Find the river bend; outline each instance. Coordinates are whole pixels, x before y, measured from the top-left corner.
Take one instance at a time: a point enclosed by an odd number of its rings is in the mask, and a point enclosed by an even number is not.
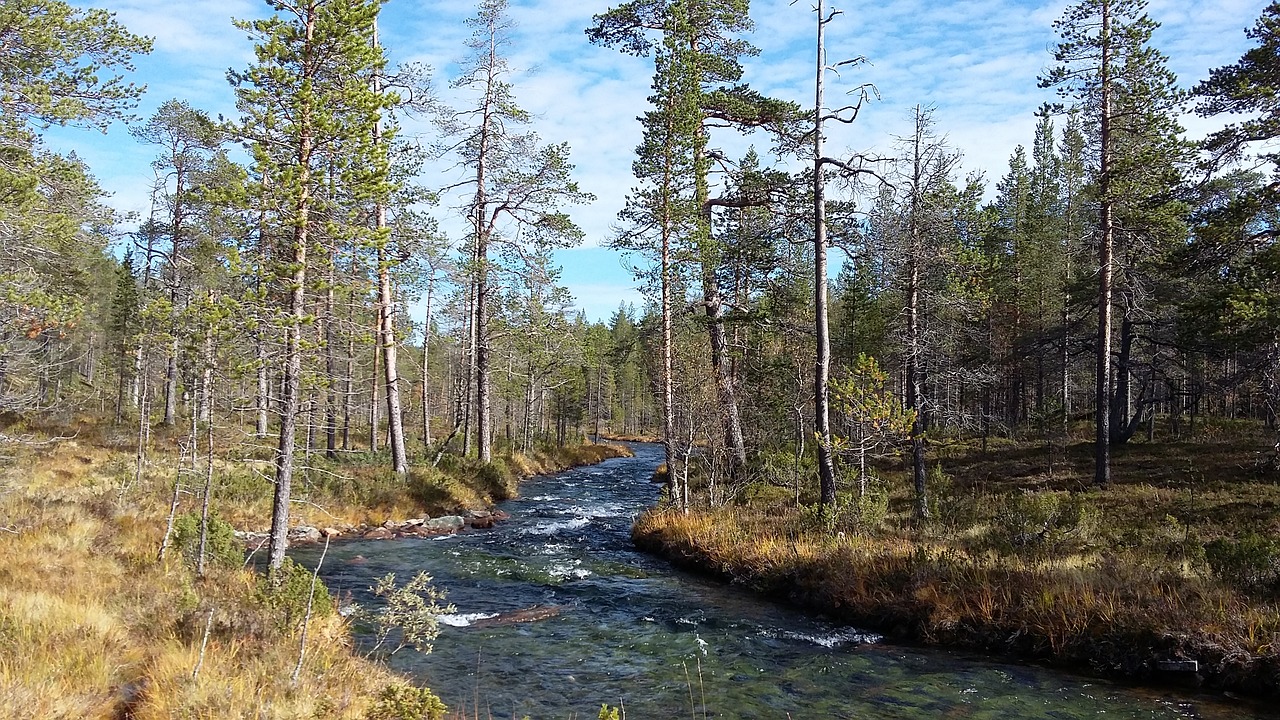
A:
[[[1260,709],[1212,697],[1134,689],[1034,667],[996,662],[969,654],[897,646],[871,634],[825,622],[735,588],[675,570],[665,561],[637,552],[628,538],[633,516],[656,501],[657,487],[648,481],[661,456],[660,445],[637,445],[636,455],[523,482],[520,497],[499,506],[513,517],[490,530],[470,530],[442,538],[339,542],[330,548],[320,575],[332,590],[362,604],[374,602],[367,590],[376,578],[393,571],[402,582],[425,569],[456,607],[429,656],[405,649],[391,659],[392,667],[433,688],[452,709],[494,718],[595,718],[601,704],[624,705],[628,720],[680,718],[928,718],[1270,718]],[[295,550],[294,559],[313,566],[320,552],[314,546]]]

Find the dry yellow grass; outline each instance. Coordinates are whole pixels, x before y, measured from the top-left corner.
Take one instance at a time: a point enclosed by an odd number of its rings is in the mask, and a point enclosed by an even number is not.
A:
[[[81,417],[76,440],[3,448],[10,460],[0,465],[0,717],[115,718],[127,708],[131,718],[361,718],[387,684],[405,682],[382,667],[352,653],[347,623],[335,614],[315,618],[309,630],[305,660],[296,685],[290,679],[298,658],[298,633],[281,629],[256,598],[257,580],[252,571],[216,567],[200,580],[175,552],[163,562],[156,561],[179,461],[172,439],[157,431],[143,474],[135,480],[132,444],[97,445],[93,439],[110,433]],[[418,468],[409,482],[389,475],[374,458],[330,463],[313,457],[314,471],[297,480],[293,524],[328,525],[370,523],[488,505],[497,491],[512,492],[518,476],[544,473],[627,454],[623,446],[602,445],[507,458],[495,489],[474,464],[457,463],[450,473]],[[238,528],[262,529],[270,519],[269,469],[250,447],[239,448],[232,437],[218,439],[229,449],[215,461],[215,509]],[[186,473],[180,478],[187,489],[199,487],[204,478]],[[194,510],[197,492],[184,493],[180,511]],[[213,616],[203,662],[199,653],[210,610]],[[72,435],[73,431],[54,428],[48,435]]]
[[[318,618],[310,630],[306,660],[297,686],[289,682],[298,654],[297,634],[263,632],[243,618],[253,615],[255,581],[249,571],[223,569],[198,582],[179,558],[156,562],[172,479],[158,461],[139,484],[120,494],[121,468],[129,466],[128,454],[72,442],[35,448],[14,447],[5,450],[21,456],[0,470],[0,609],[0,717],[117,718],[127,703],[134,718],[359,718],[380,688],[396,679],[381,668],[351,654],[345,621],[336,616]],[[198,678],[193,679],[204,623],[192,630],[205,607],[215,607],[214,628]]]
[[[773,502],[764,507],[749,504],[691,512],[655,511],[641,516],[632,534],[638,544],[691,566],[719,574],[762,591],[789,597],[846,620],[916,640],[1015,652],[1081,666],[1108,667],[1136,663],[1116,671],[1141,677],[1158,654],[1198,657],[1210,682],[1263,694],[1280,693],[1280,604],[1273,598],[1246,594],[1213,577],[1199,560],[1163,556],[1191,537],[1214,538],[1238,529],[1275,528],[1280,494],[1274,485],[1207,469],[1215,478],[1169,476],[1155,484],[1142,481],[1134,466],[1146,461],[1142,450],[1130,448],[1129,463],[1120,462],[1120,480],[1109,489],[1088,494],[1101,516],[1093,541],[1053,553],[1007,553],[983,544],[994,509],[979,507],[967,526],[919,525],[910,519],[909,482],[896,480],[888,523],[876,532],[825,532],[816,528],[814,514]],[[1014,493],[1022,484],[992,476],[993,462],[972,460],[947,466],[959,469],[951,501],[963,503],[967,495],[990,507],[999,499],[992,487]],[[1187,446],[1179,451],[1203,464],[1216,454],[1226,463],[1234,462],[1225,450],[1198,451]],[[1027,480],[1049,485],[1047,476],[1028,476]],[[1169,456],[1168,450],[1150,449],[1152,456]]]

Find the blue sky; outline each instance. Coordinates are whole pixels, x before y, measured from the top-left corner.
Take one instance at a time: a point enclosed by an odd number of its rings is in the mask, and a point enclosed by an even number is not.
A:
[[[963,156],[963,171],[984,171],[991,185],[1004,173],[1015,145],[1031,145],[1035,109],[1054,95],[1037,87],[1037,78],[1051,62],[1050,49],[1056,40],[1052,26],[1068,3],[1007,0],[898,0],[876,3],[836,2],[845,14],[827,29],[830,60],[864,55],[869,62],[832,81],[828,103],[838,102],[838,92],[869,81],[879,89],[880,99],[864,109],[857,123],[832,134],[828,150],[889,150],[896,136],[908,133],[913,105],[935,106],[936,127]],[[615,4],[610,0],[511,0],[511,17],[517,23],[509,55],[517,99],[536,116],[534,127],[546,142],[569,142],[581,186],[599,197],[594,204],[570,210],[588,236],[584,248],[558,252],[564,281],[590,319],[607,319],[623,300],[643,304],[624,258],[603,246],[632,181],[630,170],[652,71],[651,61],[588,44],[584,32],[592,17]],[[100,4],[134,32],[156,37],[154,53],[139,60],[135,81],[149,86],[138,115],[147,117],[166,99],[179,98],[214,115],[234,115],[234,98],[225,77],[228,68],[242,69],[252,61],[252,44],[230,19],[265,16],[269,6],[259,0],[117,0]],[[1147,12],[1162,25],[1154,39],[1185,87],[1205,77],[1210,69],[1233,62],[1250,46],[1243,32],[1260,14],[1267,0],[1151,0]],[[808,105],[813,99],[813,13],[807,0],[756,0],[751,9],[757,28],[751,39],[762,55],[747,60],[744,80],[764,93]],[[470,2],[388,1],[379,27],[392,62],[421,62],[434,67],[437,88],[446,88],[469,32],[462,21],[475,12]],[[154,150],[135,141],[121,124],[106,134],[70,129],[51,131],[49,146],[62,151],[77,151],[112,195],[111,203],[121,211],[146,214]],[[1219,123],[1188,116],[1183,121],[1192,137],[1200,137]],[[742,151],[750,141],[724,136],[711,139],[731,155]],[[425,122],[406,121],[405,133],[432,134]],[[439,182],[424,178],[426,185],[447,185],[457,178],[441,168]],[[440,208],[441,220],[449,227],[448,209]],[[761,137],[756,142],[763,152],[769,143]]]

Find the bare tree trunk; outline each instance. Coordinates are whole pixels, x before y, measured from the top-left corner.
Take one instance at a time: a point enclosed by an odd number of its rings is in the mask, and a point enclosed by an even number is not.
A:
[[[488,329],[487,276],[486,262],[482,251],[480,255],[480,268],[477,285],[475,318],[477,343],[476,350],[476,426],[478,455],[481,462],[490,462],[492,458],[492,418],[491,414],[490,341]]]
[[[326,556],[329,547],[330,537],[326,534],[325,546],[314,570],[309,588],[308,599],[300,639],[298,660],[291,677],[291,683],[296,685],[299,679],[305,656],[305,651],[310,621],[312,617],[316,587],[318,583],[318,574]]]
[[[158,554],[158,560],[163,561],[169,548],[181,496],[183,467],[183,455],[181,452],[175,473],[171,502],[161,543]],[[196,470],[198,459],[198,441],[195,415],[191,414],[187,446],[191,459],[192,471]]]
[[[173,426],[176,422],[177,398],[177,370],[178,342],[176,335],[176,319],[171,321],[171,330],[175,335],[167,347],[164,398],[165,402],[163,424],[167,426]],[[174,301],[176,306],[176,297]]]
[[[266,340],[266,334],[263,329],[264,319],[260,317],[253,330],[256,370],[256,391],[255,398],[256,420],[255,433],[258,438],[265,438],[268,433],[268,417],[270,384],[268,376]],[[259,296],[263,296],[262,272],[261,267],[266,265],[269,248],[266,203],[263,199],[263,207],[259,210],[258,246],[259,260],[259,270],[255,279]],[[262,176],[262,188],[265,195],[270,186],[270,176],[264,172]]]
[[[134,374],[131,380],[130,392],[131,394],[131,406],[135,408],[140,408],[143,403],[142,395],[143,395],[145,383],[143,375],[145,367],[143,349],[143,342],[140,338],[135,348],[133,359]]]
[[[1095,484],[1102,488],[1108,486],[1110,481],[1110,417],[1111,375],[1110,371],[1112,306],[1113,199],[1111,195],[1111,27],[1110,0],[1102,0],[1101,51],[1100,171],[1099,176],[1100,215],[1098,305],[1098,325],[1095,398],[1096,406],[1095,461]]]
[[[429,389],[430,383],[429,364],[430,345],[432,330],[432,308],[434,277],[428,279],[428,284],[423,332],[422,381],[422,439],[424,451],[429,450],[431,443],[431,406]]]
[[[817,66],[815,88],[814,167],[814,302],[816,347],[814,400],[816,413],[814,418],[820,488],[820,503],[826,513],[834,511],[836,499],[836,485],[831,447],[829,400],[830,350],[827,291],[827,235],[825,205],[825,186],[823,149],[824,75],[826,71],[825,26],[834,16],[824,16],[823,0],[818,0],[816,7],[817,19]]]
[[[198,576],[203,577],[205,571],[211,494],[213,476],[214,454],[214,439],[213,424],[206,421],[206,448],[205,481],[202,494],[201,519],[196,572]],[[193,447],[193,456],[195,451]]]
[[[377,241],[379,339],[383,347],[384,361],[383,365],[387,410],[389,440],[393,472],[401,476],[408,472],[399,386],[397,359],[397,348],[394,325],[394,304],[390,276],[390,263],[386,249],[388,234],[385,203],[380,196],[375,209],[375,231],[378,235]],[[382,125],[380,116],[374,124],[374,144],[382,145]],[[381,92],[380,74],[374,73],[373,89],[376,94]],[[373,44],[376,49],[379,45],[376,18],[373,27]]]
[[[913,165],[909,217],[910,248],[908,252],[907,312],[908,316],[908,351],[906,361],[907,407],[914,411],[911,432],[913,479],[915,494],[915,514],[917,518],[929,518],[926,482],[924,445],[924,416],[921,362],[922,354],[920,320],[920,264],[924,252],[921,235],[922,194],[924,181],[924,147],[926,123],[921,107],[915,107],[915,132],[913,140]]]
[[[457,414],[462,429],[463,443],[462,452],[463,456],[469,455],[472,443],[472,398],[475,385],[475,373],[477,334],[475,319],[475,284],[474,278],[469,287],[467,327],[468,335],[465,360],[466,364],[462,390],[458,397]],[[473,263],[475,258],[473,247]]]
[[[600,443],[600,438],[603,410],[602,406],[603,398],[604,366],[602,358],[598,359],[596,384],[595,412],[593,433],[594,437],[593,442]]]
[[[201,370],[200,385],[197,402],[197,416],[200,422],[211,423],[214,394],[213,383],[214,359],[214,348],[213,329],[211,324],[205,328],[201,350]]]

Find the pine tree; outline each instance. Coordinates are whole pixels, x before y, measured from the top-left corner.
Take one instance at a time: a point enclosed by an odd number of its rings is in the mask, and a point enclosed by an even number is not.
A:
[[[1116,289],[1118,233],[1124,232],[1121,222],[1141,232],[1140,226],[1156,217],[1143,210],[1146,199],[1157,197],[1167,187],[1167,173],[1176,172],[1178,132],[1172,113],[1182,98],[1163,55],[1148,45],[1157,24],[1145,14],[1145,0],[1084,0],[1068,9],[1055,25],[1062,39],[1054,51],[1056,64],[1041,80],[1042,87],[1053,87],[1083,109],[1097,148],[1095,180],[1098,203],[1098,320],[1095,383],[1095,484],[1105,487],[1109,482],[1115,371],[1112,367],[1113,297]],[[1121,216],[1130,207],[1134,213]]]
[[[269,564],[274,574],[283,561],[287,543],[290,498],[301,397],[304,323],[308,312],[306,299],[313,223],[324,177],[320,159],[339,164],[339,170],[371,171],[363,164],[369,158],[376,122],[392,98],[371,88],[368,78],[385,63],[373,41],[374,25],[381,0],[307,0],[271,3],[277,13],[266,20],[240,21],[236,24],[256,38],[256,63],[243,72],[230,73],[240,109],[245,114],[240,133],[251,141],[254,160],[263,177],[271,178],[273,195],[280,199],[279,222],[288,232],[270,278],[281,300],[278,310],[284,330],[279,442],[275,454],[275,479]],[[376,171],[365,182],[379,183]]]
[[[482,0],[477,15],[467,22],[475,31],[467,44],[473,53],[452,85],[476,93],[475,105],[448,113],[443,124],[447,135],[455,139],[451,149],[472,174],[467,182],[473,193],[466,210],[470,231],[469,263],[472,295],[470,320],[473,345],[475,416],[479,457],[484,463],[492,459],[492,334],[490,323],[495,263],[493,255],[502,248],[568,246],[581,241],[581,231],[559,209],[562,205],[581,203],[595,198],[572,182],[568,145],[544,145],[534,132],[516,130],[531,123],[530,115],[516,104],[512,87],[506,78],[512,73],[503,54],[510,42],[506,0]]]

